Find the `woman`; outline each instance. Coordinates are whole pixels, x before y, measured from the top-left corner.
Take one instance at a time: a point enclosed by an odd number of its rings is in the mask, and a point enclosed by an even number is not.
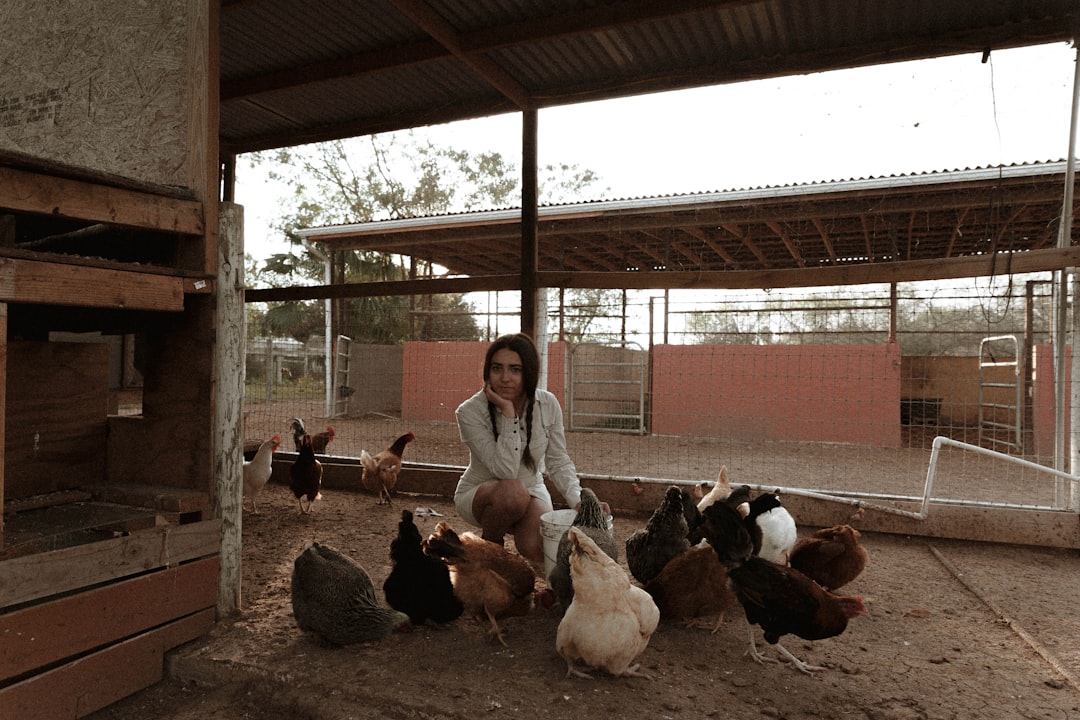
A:
[[[568,456],[561,408],[554,394],[537,387],[539,375],[539,356],[533,341],[524,333],[498,337],[487,350],[483,371],[484,387],[457,408],[456,415],[461,438],[470,448],[470,461],[457,486],[454,499],[458,513],[467,521],[482,528],[484,538],[502,545],[505,534],[513,534],[517,551],[536,565],[543,564],[543,548],[540,527],[542,514],[552,510],[552,502],[541,473],[545,474],[562,495],[569,507],[577,508],[580,502],[580,484],[574,464]]]

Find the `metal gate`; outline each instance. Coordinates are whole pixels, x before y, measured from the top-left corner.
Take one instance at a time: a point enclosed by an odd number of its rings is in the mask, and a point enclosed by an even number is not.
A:
[[[568,426],[570,430],[581,430],[641,434],[645,434],[645,401],[647,378],[647,353],[638,343],[604,344],[582,343],[572,346],[569,357],[568,384]]]
[[[1010,448],[1022,453],[1023,384],[1022,359],[1017,338],[1011,335],[985,337],[980,343],[979,362],[979,445],[989,444],[994,449]],[[1004,370],[993,371],[993,367]]]
[[[333,393],[333,408],[330,416],[337,418],[347,416],[349,408],[349,398],[353,393],[353,389],[350,385],[351,338],[343,335],[338,335],[336,345],[336,354],[334,366]]]

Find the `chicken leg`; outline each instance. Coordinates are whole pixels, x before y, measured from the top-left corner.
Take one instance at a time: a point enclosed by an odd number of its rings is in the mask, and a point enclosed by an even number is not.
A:
[[[815,671],[826,669],[821,666],[810,665],[796,657],[778,642],[773,644],[777,649],[792,665],[796,669],[805,674],[810,674]],[[757,648],[754,633],[754,626],[750,624],[749,629],[750,646],[748,653],[754,660],[760,664],[767,662],[780,663],[780,661],[766,656],[760,653]]]

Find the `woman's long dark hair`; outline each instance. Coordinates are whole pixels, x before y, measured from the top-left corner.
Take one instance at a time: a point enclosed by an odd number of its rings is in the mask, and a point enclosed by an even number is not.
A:
[[[521,360],[523,389],[526,400],[525,410],[526,442],[522,460],[530,470],[536,470],[536,463],[532,457],[529,445],[531,439],[532,423],[535,394],[539,379],[540,359],[534,342],[528,335],[521,333],[499,336],[487,350],[483,370],[484,383],[489,382],[490,368],[494,354],[500,350],[505,349],[517,353]],[[498,439],[496,416],[497,410],[494,404],[489,402],[488,407],[495,439]]]

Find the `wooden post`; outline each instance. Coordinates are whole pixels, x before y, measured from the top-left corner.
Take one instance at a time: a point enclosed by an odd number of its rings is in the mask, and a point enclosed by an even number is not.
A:
[[[244,396],[246,343],[244,301],[243,215],[242,206],[222,202],[220,206],[219,226],[216,325],[217,332],[214,393],[214,471],[216,516],[222,520],[218,602],[218,616],[224,616],[241,608],[242,489],[243,435],[242,410]]]
[[[522,112],[523,125],[521,240],[521,332],[535,338],[537,334],[537,285],[538,253],[538,179],[537,174],[538,110],[529,109]]]
[[[0,303],[0,439],[6,438],[6,417],[7,413],[6,394],[7,356],[7,337],[8,303]],[[4,505],[4,482],[6,466],[5,461],[5,443],[0,441],[0,509]],[[4,546],[3,513],[0,510],[0,551]]]

